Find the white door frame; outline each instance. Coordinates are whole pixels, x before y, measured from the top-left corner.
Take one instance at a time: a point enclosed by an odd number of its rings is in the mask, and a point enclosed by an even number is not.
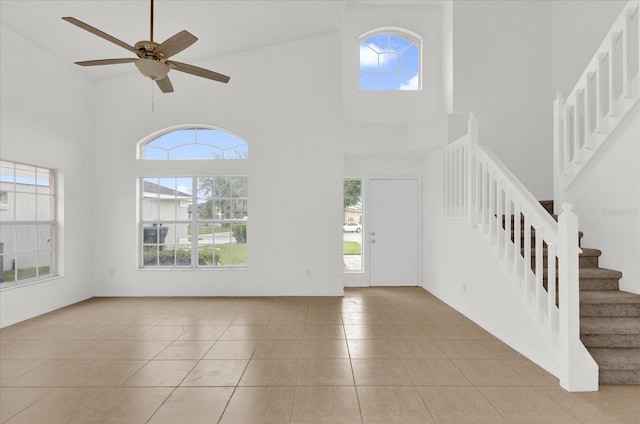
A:
[[[363,268],[368,276],[368,285],[371,286],[372,280],[371,263],[372,259],[370,254],[371,236],[370,221],[372,204],[371,199],[371,180],[413,180],[417,182],[417,208],[418,220],[416,233],[418,250],[417,267],[418,285],[422,287],[424,282],[422,281],[423,271],[422,273],[423,255],[423,242],[422,195],[423,191],[422,186],[422,176],[418,175],[373,175],[364,178],[366,195],[364,202],[364,209],[365,213],[364,217],[363,252]]]

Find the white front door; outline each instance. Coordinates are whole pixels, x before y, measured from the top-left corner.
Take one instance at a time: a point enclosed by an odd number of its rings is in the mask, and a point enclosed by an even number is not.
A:
[[[421,227],[420,222],[420,181],[418,177],[402,178],[374,178],[370,180],[370,199],[368,232],[370,259],[370,286],[415,286],[420,284]]]

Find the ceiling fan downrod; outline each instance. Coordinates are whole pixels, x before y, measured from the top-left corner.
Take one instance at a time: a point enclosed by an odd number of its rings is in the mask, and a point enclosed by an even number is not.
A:
[[[154,22],[154,0],[151,0],[150,3],[150,41],[153,42]]]

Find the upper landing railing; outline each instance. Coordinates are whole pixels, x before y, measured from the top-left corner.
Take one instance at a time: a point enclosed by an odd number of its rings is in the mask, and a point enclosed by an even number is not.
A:
[[[554,102],[554,194],[555,206],[562,202],[562,192],[573,180],[640,98],[639,92],[640,44],[639,15],[640,0],[629,0],[579,79],[575,87],[565,99],[559,92]]]

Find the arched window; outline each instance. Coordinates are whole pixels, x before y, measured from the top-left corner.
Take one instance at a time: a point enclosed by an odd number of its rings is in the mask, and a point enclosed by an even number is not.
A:
[[[398,30],[382,29],[364,34],[360,39],[360,90],[421,90],[421,41],[419,36],[408,32]]]
[[[209,166],[204,168],[198,164],[186,163],[182,160],[213,160],[244,159],[248,158],[248,144],[240,138],[224,130],[206,127],[183,127],[172,131],[153,134],[139,143],[139,158],[143,160],[155,160],[166,161],[153,166],[153,175],[144,174],[138,181],[139,213],[139,267],[163,269],[172,268],[247,268],[247,228],[249,224],[248,196],[248,180],[245,161],[232,161],[223,167]]]
[[[181,160],[198,159],[202,160],[211,159],[246,159],[248,155],[248,147],[246,142],[233,134],[216,128],[196,127],[175,130],[164,134],[149,141],[141,144],[140,158],[147,160]]]

